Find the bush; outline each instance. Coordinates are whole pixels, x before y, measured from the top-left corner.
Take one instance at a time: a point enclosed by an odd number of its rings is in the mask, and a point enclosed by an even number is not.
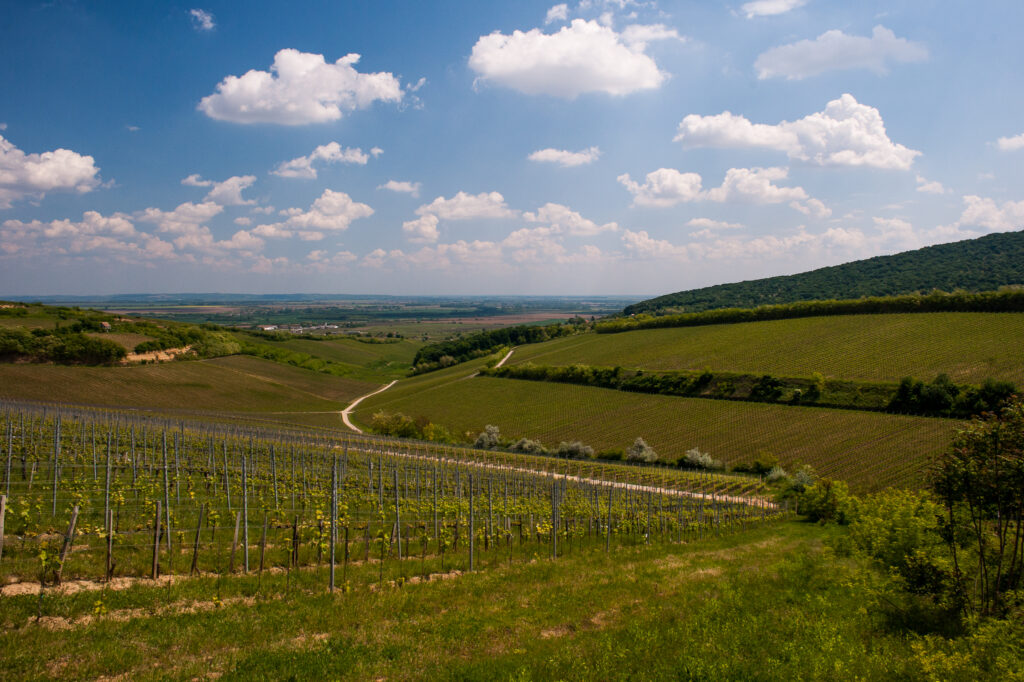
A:
[[[720,470],[724,468],[723,463],[719,460],[713,458],[709,453],[702,452],[696,447],[687,451],[683,457],[677,463],[679,467],[702,470]]]
[[[500,443],[500,428],[494,425],[486,425],[484,431],[479,434],[474,443],[474,447],[480,449],[492,449],[497,447]]]
[[[789,477],[783,467],[776,465],[766,474],[765,479],[768,483],[774,483],[785,480]]]
[[[800,510],[809,520],[824,523],[832,522],[844,525],[849,522],[854,503],[847,486],[844,482],[827,479],[822,479],[813,485],[807,488],[800,497]]]
[[[525,438],[522,438],[512,446],[511,451],[529,454],[545,454],[549,451],[538,441]]]
[[[630,447],[626,451],[625,455],[626,461],[648,463],[653,463],[658,460],[658,456],[654,449],[649,446],[642,438],[638,437]]]
[[[564,441],[559,444],[558,451],[558,456],[573,459],[581,459],[592,458],[594,455],[594,450],[591,446],[585,445],[579,441],[564,442]]]

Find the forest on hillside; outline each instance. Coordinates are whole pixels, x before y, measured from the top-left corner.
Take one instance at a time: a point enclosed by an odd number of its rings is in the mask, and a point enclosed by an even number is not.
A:
[[[988,235],[976,239],[932,246],[887,256],[881,256],[796,274],[718,285],[664,295],[628,306],[622,311],[627,315],[642,313],[696,312],[721,308],[751,308],[763,305],[827,299],[845,299],[931,292],[936,289],[949,292],[958,290],[989,291],[1008,286],[1024,284],[1024,231]]]

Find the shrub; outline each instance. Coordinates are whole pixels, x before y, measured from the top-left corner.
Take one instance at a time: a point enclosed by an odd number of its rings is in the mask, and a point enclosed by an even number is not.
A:
[[[522,438],[511,447],[512,451],[517,452],[531,454],[547,454],[547,449],[538,441],[525,438]]]
[[[677,464],[681,467],[693,469],[712,470],[719,470],[724,468],[723,463],[719,460],[715,459],[708,453],[702,452],[696,447],[687,451]]]
[[[854,501],[845,482],[828,479],[822,479],[806,489],[800,497],[800,507],[801,513],[807,516],[810,520],[824,523],[833,522],[843,525],[848,524]]]
[[[492,449],[496,447],[500,444],[500,431],[498,426],[492,425],[486,425],[484,431],[479,434],[474,443],[474,448],[485,449]]]
[[[564,442],[564,441],[559,444],[558,451],[558,456],[574,459],[582,459],[594,457],[594,450],[591,446],[585,445],[579,441]]]
[[[654,449],[649,446],[642,438],[638,437],[630,447],[626,450],[625,457],[626,461],[648,463],[652,463],[658,461],[658,456]]]

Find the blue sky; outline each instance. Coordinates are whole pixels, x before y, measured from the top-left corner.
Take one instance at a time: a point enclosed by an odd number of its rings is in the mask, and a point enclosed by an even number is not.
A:
[[[229,3],[9,2],[0,15],[0,296],[173,292],[315,292],[417,294],[650,294],[777,274],[1020,228],[1024,219],[1024,99],[1020,2],[761,0],[726,2],[595,0],[571,3],[379,2]]]

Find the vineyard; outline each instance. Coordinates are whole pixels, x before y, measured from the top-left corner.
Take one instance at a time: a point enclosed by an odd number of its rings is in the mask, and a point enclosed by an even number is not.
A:
[[[507,438],[530,437],[550,446],[565,440],[582,440],[596,449],[623,448],[640,435],[659,453],[662,461],[673,462],[695,446],[731,464],[751,460],[763,451],[774,453],[787,471],[799,464],[810,464],[822,475],[842,479],[858,490],[875,490],[892,485],[916,485],[930,457],[944,448],[961,421],[866,412],[639,394],[598,388],[485,377],[468,378],[478,361],[407,380],[361,403],[355,417],[365,425],[377,410],[429,418],[433,422],[476,434],[486,424],[495,424]]]
[[[896,382],[906,375],[928,380],[946,372],[955,382],[979,384],[988,378],[1024,383],[1024,352],[1018,342],[1024,335],[1024,313],[919,313],[909,314],[830,316],[704,326],[633,331],[619,334],[579,335],[518,349],[510,364],[570,365],[576,363],[595,366],[671,370],[683,369],[763,373],[784,376],[809,376],[814,373],[847,379]]]
[[[766,500],[766,490],[757,479],[577,462],[502,453],[433,447],[423,444],[371,438],[339,438],[297,429],[287,432],[238,427],[199,426],[140,418],[127,413],[45,409],[13,404],[0,410],[3,433],[3,494],[0,510],[0,578],[4,595],[38,594],[40,612],[46,611],[46,589],[65,581],[157,580],[161,576],[305,573],[319,576],[323,589],[367,589],[453,571],[469,571],[547,556],[554,558],[590,550],[695,540],[779,518],[786,510]]]

